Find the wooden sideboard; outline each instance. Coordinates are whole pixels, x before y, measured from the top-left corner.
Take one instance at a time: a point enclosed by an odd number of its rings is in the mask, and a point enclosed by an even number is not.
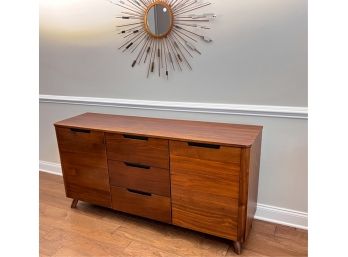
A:
[[[243,242],[247,239],[256,209],[262,130],[261,126],[240,125],[124,116],[90,113],[87,113],[55,123],[56,132],[63,173],[66,196],[73,199],[71,207],[75,207],[79,200],[85,201],[117,210],[232,240],[236,253],[240,254]]]

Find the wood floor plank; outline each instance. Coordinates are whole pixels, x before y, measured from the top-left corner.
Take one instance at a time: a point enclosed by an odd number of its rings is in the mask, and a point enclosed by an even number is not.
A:
[[[146,244],[143,244],[139,242],[133,241],[124,251],[124,253],[130,256],[135,257],[143,256],[148,257],[182,257],[182,256],[164,251]]]
[[[244,257],[269,257],[266,255],[260,254],[248,249],[243,249],[242,254],[243,255],[237,255],[234,251],[233,247],[231,246],[228,251],[226,255],[224,256],[227,257],[235,257],[239,256]]]
[[[95,218],[81,213],[70,208],[65,210],[60,208],[55,207],[42,204],[40,207],[40,226],[50,226],[56,229],[64,230],[66,236],[74,235],[79,234],[84,236],[96,242],[113,244],[119,246],[123,248],[127,246],[131,242],[127,238],[118,236],[118,235],[112,233],[121,225],[114,222],[112,223]]]
[[[56,257],[65,257],[69,256],[87,257],[87,256],[94,257],[98,256],[109,257],[114,256],[127,257],[131,256],[123,252],[126,246],[121,247],[113,243],[107,242],[97,242],[93,239],[79,233],[74,233],[68,233],[64,239],[61,246],[58,250],[53,256]]]
[[[300,242],[304,242],[307,243],[308,241],[308,234],[306,230],[304,230],[292,227],[281,225],[277,225],[275,231],[275,236],[279,238],[284,238]]]
[[[306,256],[300,249],[296,247],[292,247],[292,248],[285,244],[281,244],[279,240],[278,241],[274,235],[269,235],[262,233],[250,233],[250,234],[247,240],[244,244],[244,248],[259,254],[272,257],[287,256]]]
[[[65,197],[64,185],[62,177],[40,172],[40,257],[85,257],[89,256],[98,257],[200,257],[226,257],[237,256],[234,252],[230,241],[181,228],[157,222],[82,202],[79,202],[76,209],[70,209],[71,200]],[[241,256],[268,257],[275,256],[308,256],[307,246],[308,242],[308,235],[307,231],[261,221],[254,221],[252,230],[246,242]]]
[[[260,233],[270,235],[274,235],[277,225],[273,223],[263,221],[255,220],[254,219],[252,226],[252,231],[255,233]]]
[[[139,242],[171,253],[183,256],[224,256],[227,252],[229,246],[224,240],[217,238],[211,239],[211,237],[195,232],[175,227],[148,221],[145,224],[143,218],[137,222],[134,220],[125,224],[113,232],[127,238],[133,241]]]
[[[65,234],[64,231],[50,227],[51,226],[40,225],[40,242],[39,240],[40,246],[40,256],[53,256],[62,246],[62,238],[63,240]]]

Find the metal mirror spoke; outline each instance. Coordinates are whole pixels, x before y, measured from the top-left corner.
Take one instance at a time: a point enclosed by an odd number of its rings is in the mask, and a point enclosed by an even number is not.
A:
[[[118,33],[123,35],[124,43],[118,48],[124,52],[136,53],[135,59],[131,62],[131,67],[142,64],[147,65],[147,77],[153,73],[158,72],[159,77],[164,76],[168,79],[169,71],[182,71],[185,67],[191,70],[190,59],[197,55],[201,55],[201,52],[197,46],[199,42],[211,43],[212,39],[205,34],[211,29],[207,24],[216,18],[215,14],[211,13],[202,13],[198,14],[194,12],[212,4],[201,0],[120,0],[116,2],[110,1],[113,4],[123,9],[122,14],[116,18],[127,20],[127,23],[117,25]]]

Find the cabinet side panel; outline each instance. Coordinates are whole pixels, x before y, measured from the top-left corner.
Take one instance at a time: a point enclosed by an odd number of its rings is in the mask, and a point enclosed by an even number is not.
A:
[[[249,175],[248,182],[249,180],[248,199],[248,203],[246,223],[246,228],[245,235],[244,239],[246,240],[251,228],[254,216],[256,211],[258,194],[259,173],[260,163],[261,148],[262,134],[262,130],[252,146],[250,153]]]
[[[61,151],[60,140],[58,130],[56,125],[55,127],[56,138],[58,147],[60,162],[61,163],[62,163],[62,156]],[[64,174],[64,170],[61,164],[62,169],[63,180],[64,184],[64,188],[66,196],[68,197],[67,185],[66,180]]]
[[[238,220],[238,241],[242,243],[244,242],[245,233],[246,229],[246,219],[247,215],[248,199],[248,188],[249,174],[250,156],[251,148],[242,148],[241,153],[240,160],[240,164],[241,170],[240,168],[239,193],[239,197]]]

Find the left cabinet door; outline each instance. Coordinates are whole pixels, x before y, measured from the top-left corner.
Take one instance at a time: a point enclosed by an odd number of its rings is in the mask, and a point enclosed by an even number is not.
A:
[[[56,132],[63,174],[66,193],[67,197],[84,201],[108,207],[111,207],[111,198],[109,180],[107,165],[106,149],[104,137],[104,133],[87,129],[83,129],[60,127],[56,127]]]

